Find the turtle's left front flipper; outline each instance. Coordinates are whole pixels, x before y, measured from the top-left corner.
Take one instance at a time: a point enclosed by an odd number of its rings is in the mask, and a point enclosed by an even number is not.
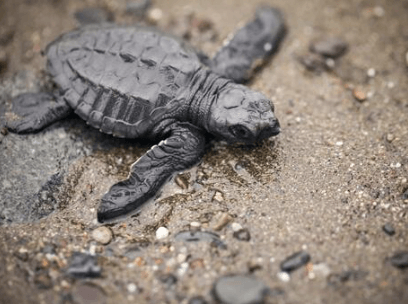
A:
[[[248,23],[237,31],[231,40],[224,46],[220,50],[208,64],[213,71],[222,76],[233,80],[238,83],[242,83],[248,81],[252,75],[254,69],[265,62],[277,49],[280,42],[285,34],[286,30],[282,14],[276,9],[266,6],[262,6],[257,10],[255,19]]]
[[[48,93],[24,93],[14,98],[12,104],[12,112],[6,122],[6,127],[11,131],[17,133],[32,133],[37,132],[56,121],[68,116],[72,111],[72,109],[61,96]]]
[[[154,146],[136,162],[132,166],[128,179],[120,182],[112,186],[108,192],[103,197],[99,206],[97,216],[100,223],[128,213],[134,210],[140,206],[155,195],[160,188],[174,173],[188,168],[198,162],[201,158],[204,152],[205,142],[205,136],[195,127],[186,123],[175,123],[171,128],[171,135],[165,140]]]

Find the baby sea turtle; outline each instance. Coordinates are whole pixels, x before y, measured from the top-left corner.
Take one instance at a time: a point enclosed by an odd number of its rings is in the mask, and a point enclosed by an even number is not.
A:
[[[279,123],[274,114],[274,107],[267,97],[238,83],[246,81],[255,65],[269,57],[276,49],[285,32],[283,19],[278,10],[268,7],[263,7],[257,10],[255,19],[239,29],[233,38],[211,59],[197,52],[186,43],[172,36],[147,27],[135,26],[101,25],[84,27],[65,34],[49,44],[45,51],[47,58],[47,70],[59,89],[52,93],[28,93],[17,96],[13,101],[13,112],[17,118],[7,122],[7,128],[18,133],[36,132],[74,111],[89,124],[102,132],[125,138],[143,138],[153,140],[163,139],[132,165],[128,178],[112,186],[102,199],[98,211],[97,219],[101,222],[129,213],[156,194],[159,189],[175,172],[183,170],[198,162],[203,155],[206,137],[208,133],[228,142],[241,142],[247,145],[280,133]]]

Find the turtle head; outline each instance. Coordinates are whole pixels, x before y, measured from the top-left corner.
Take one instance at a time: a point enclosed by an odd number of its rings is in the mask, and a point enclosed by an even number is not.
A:
[[[208,122],[208,131],[213,134],[231,143],[236,142],[251,144],[266,138],[277,135],[280,131],[280,127],[278,119],[274,116],[274,107],[271,101],[262,94],[252,90],[242,85],[231,83],[217,93],[217,97],[213,102],[211,106],[211,111],[210,118]]]

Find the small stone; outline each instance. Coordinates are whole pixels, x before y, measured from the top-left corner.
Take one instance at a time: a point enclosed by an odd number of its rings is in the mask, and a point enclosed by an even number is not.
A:
[[[395,267],[402,269],[408,268],[408,251],[400,251],[402,252],[398,252],[392,256],[390,260],[392,265]]]
[[[375,16],[381,18],[379,17],[383,17],[385,15],[385,11],[383,7],[379,6],[375,6],[373,10]]]
[[[92,231],[92,238],[96,241],[104,245],[108,244],[112,239],[113,235],[111,229],[107,228],[109,227],[101,226]]]
[[[367,70],[367,76],[371,78],[375,77],[376,73],[376,70],[373,68],[371,68]]]
[[[178,280],[176,276],[174,274],[168,273],[169,274],[164,274],[160,276],[160,280],[167,288],[171,287],[171,286],[176,284]]]
[[[386,138],[388,142],[392,142],[395,138],[393,134],[389,133],[386,135]]]
[[[209,303],[203,298],[205,297],[200,296],[196,296],[192,298],[191,298],[188,303],[189,304],[205,304]]]
[[[224,198],[222,192],[218,191],[216,191],[213,196],[212,199],[214,201],[220,202],[224,201]]]
[[[348,44],[343,39],[336,37],[327,37],[329,38],[325,38],[312,42],[310,46],[310,51],[321,55],[326,57],[335,58],[342,56],[347,50],[348,48]]]
[[[106,296],[104,290],[99,287],[99,286],[89,283],[85,283],[76,286],[73,288],[72,295],[73,302],[77,304],[102,304],[106,303]]]
[[[300,56],[299,58],[299,62],[303,65],[304,65],[307,70],[312,71],[318,72],[322,72],[328,69],[328,67],[324,58],[324,57],[314,53],[308,53],[308,54]]]
[[[407,67],[408,67],[408,52],[406,52],[405,57],[405,59]]]
[[[251,237],[250,234],[249,230],[245,228],[238,230],[233,233],[233,237],[241,241],[249,241]]]
[[[201,223],[199,222],[191,222],[190,225],[190,227],[195,228],[196,228],[196,229],[201,227]]]
[[[364,92],[355,88],[355,89],[352,90],[353,96],[354,96],[356,100],[361,102],[365,100],[366,100],[366,96]]]
[[[126,12],[132,14],[139,16],[143,16],[151,5],[151,0],[134,0],[126,3]]]
[[[395,234],[395,230],[391,223],[387,223],[382,227],[384,232],[389,235],[392,236]]]
[[[127,285],[127,291],[130,293],[135,293],[137,290],[137,285],[133,283],[131,283]]]
[[[232,219],[232,217],[227,213],[222,213],[219,217],[216,223],[214,223],[213,228],[216,231],[218,231],[225,227]]]
[[[311,257],[310,256],[307,252],[303,251],[300,251],[290,256],[282,262],[280,266],[282,271],[286,272],[290,272],[295,270],[306,264],[310,261]]]
[[[72,276],[78,278],[88,278],[86,277],[93,278],[101,276],[101,268],[97,264],[97,260],[95,256],[92,256],[85,253],[77,252],[73,252],[71,259],[70,264],[67,270],[67,273]]]
[[[289,273],[285,272],[278,272],[277,275],[278,279],[281,281],[286,283],[290,281],[290,277]]]
[[[156,237],[158,240],[163,239],[167,237],[168,237],[169,233],[169,230],[167,228],[163,227],[159,227],[156,232]]]
[[[113,21],[113,15],[109,12],[101,8],[86,8],[81,10],[74,13],[74,15],[77,21],[82,25],[86,25],[90,24],[99,23],[109,22]]]
[[[184,174],[179,174],[175,177],[175,181],[178,186],[182,189],[184,190],[188,189],[189,185],[189,178]]]
[[[27,261],[29,256],[28,254],[28,250],[24,247],[21,247],[15,254],[16,257],[23,261]]]
[[[260,303],[264,303],[266,297],[268,293],[268,287],[264,283],[259,281],[254,278],[249,276],[239,275],[232,275],[230,276],[226,276],[219,279],[215,282],[213,289],[213,294],[217,301],[224,304],[243,304]]]
[[[235,232],[239,231],[240,230],[244,228],[238,223],[234,222],[231,224],[232,231],[233,230]]]
[[[310,275],[313,273],[313,275],[319,277],[323,277],[325,278],[329,276],[331,272],[331,271],[328,265],[324,263],[321,263],[317,264],[313,264],[309,273],[309,277],[310,279]]]
[[[163,17],[163,13],[161,9],[157,8],[153,8],[148,11],[147,18],[149,22],[153,24],[157,24],[162,18]]]

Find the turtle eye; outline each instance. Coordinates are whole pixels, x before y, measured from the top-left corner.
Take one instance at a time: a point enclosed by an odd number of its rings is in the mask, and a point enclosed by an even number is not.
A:
[[[239,125],[235,125],[230,127],[230,131],[234,137],[238,138],[239,139],[248,139],[250,136],[250,132],[245,126]]]

